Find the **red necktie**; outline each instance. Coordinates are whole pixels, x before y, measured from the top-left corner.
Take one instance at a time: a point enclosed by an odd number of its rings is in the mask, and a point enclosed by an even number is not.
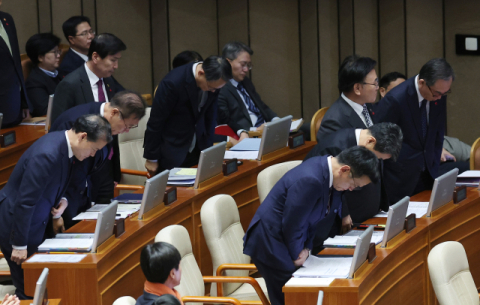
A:
[[[99,79],[97,83],[98,93],[98,102],[106,102],[106,101],[103,89],[103,83],[102,79]]]

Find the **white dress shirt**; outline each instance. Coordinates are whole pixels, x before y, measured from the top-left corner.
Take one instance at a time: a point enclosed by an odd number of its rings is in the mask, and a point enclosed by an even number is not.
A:
[[[355,134],[357,147],[359,144],[360,136],[362,129],[355,129]]]
[[[327,162],[329,170],[329,188],[332,188],[333,184],[333,175],[332,166],[331,162],[332,156],[328,156],[330,157],[327,157]]]
[[[365,125],[366,127],[367,125],[364,115],[362,113],[363,109],[363,105],[361,105],[357,103],[354,102],[345,96],[343,92],[341,95],[341,96],[352,108],[357,114]]]
[[[419,90],[418,83],[419,76],[418,74],[415,78],[415,81],[414,81],[417,94],[419,102],[419,108],[421,108],[421,103],[423,100],[424,99]],[[427,101],[426,106],[427,119],[427,123],[429,123],[429,117],[430,101]]]
[[[88,67],[86,63],[85,62],[85,67],[87,75],[89,79],[93,95],[95,101],[98,102],[99,99],[98,94],[98,87],[97,82],[98,82],[100,78],[93,73]],[[102,89],[104,93],[105,98],[105,102],[109,102],[107,93],[105,87],[105,83],[102,78],[103,83],[102,85]]]
[[[70,48],[71,50],[79,56],[86,62],[88,61],[88,56],[81,53],[80,53],[72,48]]]

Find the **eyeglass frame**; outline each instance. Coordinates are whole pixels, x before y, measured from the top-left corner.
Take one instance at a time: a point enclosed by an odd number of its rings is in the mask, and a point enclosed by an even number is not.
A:
[[[375,83],[372,83],[362,82],[362,84],[366,84],[374,86],[377,88],[379,88],[379,82],[378,77],[375,81]]]
[[[130,127],[127,126],[125,121],[125,117],[121,111],[117,108],[116,108],[119,112],[121,116],[122,120],[123,121],[126,128],[126,129],[130,130],[138,127],[140,125],[136,124],[138,125],[134,125]]]
[[[436,95],[433,90],[432,90],[430,86],[427,85],[427,86],[429,89],[432,95],[432,97],[436,98],[438,97],[442,97],[446,96],[451,93],[451,89],[450,89],[446,92],[445,93],[441,93],[437,91],[434,91],[438,93]]]
[[[242,71],[245,67],[249,68],[247,69],[250,70],[254,67],[253,66],[251,62],[247,62],[243,61],[238,63],[241,65]]]
[[[46,54],[50,53],[54,53],[57,57],[58,56],[62,54],[62,49],[61,51],[58,47],[57,50],[53,50],[53,51],[46,52]]]
[[[86,30],[81,33],[77,35],[77,34],[74,36],[83,36],[85,37],[89,35],[89,34],[93,36],[97,33],[93,30],[91,29],[87,31],[88,30]]]

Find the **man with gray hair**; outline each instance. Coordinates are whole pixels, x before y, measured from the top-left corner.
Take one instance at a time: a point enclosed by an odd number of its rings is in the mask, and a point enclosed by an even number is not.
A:
[[[262,101],[251,80],[247,77],[247,73],[252,69],[251,56],[253,52],[250,47],[240,42],[230,42],[225,45],[222,51],[222,56],[228,60],[232,67],[232,74],[233,78],[221,89],[218,98],[218,111],[217,124],[228,124],[241,139],[248,138],[248,132],[251,127],[263,128],[263,124],[277,118],[277,114],[273,111]]]
[[[404,135],[402,148],[397,162],[385,161],[384,168],[385,187],[390,201],[395,202],[406,196],[411,196],[432,188],[434,179],[438,176],[438,171],[444,136],[446,115],[446,96],[449,92],[455,77],[452,67],[442,58],[434,58],[427,62],[421,69],[419,74],[407,80],[388,92],[386,96],[375,105],[374,112],[378,122],[392,122],[400,126]]]

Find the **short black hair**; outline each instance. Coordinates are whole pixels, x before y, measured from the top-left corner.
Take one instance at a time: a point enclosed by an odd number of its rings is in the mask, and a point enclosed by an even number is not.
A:
[[[110,105],[115,108],[118,108],[121,112],[125,119],[132,117],[140,119],[145,115],[147,106],[145,101],[140,94],[132,90],[124,90],[115,94],[113,98],[110,101]]]
[[[339,163],[344,165],[348,165],[353,178],[359,178],[363,176],[368,176],[372,183],[376,183],[379,179],[378,164],[378,159],[375,154],[366,148],[362,146],[354,146],[344,150],[338,155],[336,157]]]
[[[215,81],[221,79],[227,82],[232,78],[232,69],[230,64],[225,58],[218,56],[210,56],[203,61],[202,68],[205,73],[206,81]]]
[[[340,92],[347,93],[351,91],[356,83],[363,83],[367,75],[374,69],[376,65],[376,61],[368,57],[360,57],[356,55],[351,55],[344,59],[339,69],[338,76],[338,88]]]
[[[186,50],[176,55],[172,63],[172,67],[175,68],[182,66],[188,63],[195,62],[203,61],[202,57],[198,52],[194,51]]]
[[[147,245],[142,251],[140,257],[140,262],[141,268],[147,280],[153,283],[165,283],[172,269],[178,270],[181,258],[179,251],[171,244],[164,242],[157,242]]]
[[[437,80],[450,80],[450,78],[455,81],[455,75],[453,69],[447,61],[443,58],[435,58],[430,60],[425,64],[422,67],[419,74],[419,79],[425,80],[427,86],[433,86]]]
[[[33,63],[37,65],[39,63],[38,56],[44,56],[48,52],[58,46],[60,42],[60,38],[56,36],[51,33],[40,33],[36,34],[29,38],[26,44],[26,53]]]
[[[369,133],[376,139],[376,143],[373,149],[381,153],[390,154],[393,161],[396,161],[402,147],[403,135],[401,128],[397,125],[393,123],[387,122],[375,124],[368,128]]]
[[[165,294],[156,298],[153,304],[154,305],[181,305],[180,301],[174,296],[170,294]]]
[[[90,142],[95,142],[99,139],[103,139],[108,143],[112,141],[113,139],[111,131],[111,127],[108,121],[103,117],[98,114],[88,114],[80,116],[73,125],[72,129],[75,133],[86,132],[87,134],[87,140]]]
[[[227,43],[223,48],[222,51],[222,55],[223,57],[231,60],[235,60],[238,56],[240,52],[246,52],[250,55],[253,55],[253,51],[250,47],[245,44],[241,42],[235,41]]]
[[[69,36],[76,36],[77,32],[77,26],[81,23],[86,22],[90,25],[91,25],[90,20],[88,17],[84,16],[73,16],[68,19],[63,23],[62,27],[64,35],[68,43],[69,41]]]
[[[400,78],[405,80],[407,79],[405,75],[399,72],[391,72],[386,74],[380,79],[379,83],[379,87],[381,87],[387,89],[391,82],[393,82]]]
[[[114,55],[121,51],[125,51],[127,47],[119,38],[112,34],[108,33],[103,33],[98,35],[92,40],[88,53],[88,59],[90,60],[92,59],[92,55],[95,51],[103,59],[109,55]]]

